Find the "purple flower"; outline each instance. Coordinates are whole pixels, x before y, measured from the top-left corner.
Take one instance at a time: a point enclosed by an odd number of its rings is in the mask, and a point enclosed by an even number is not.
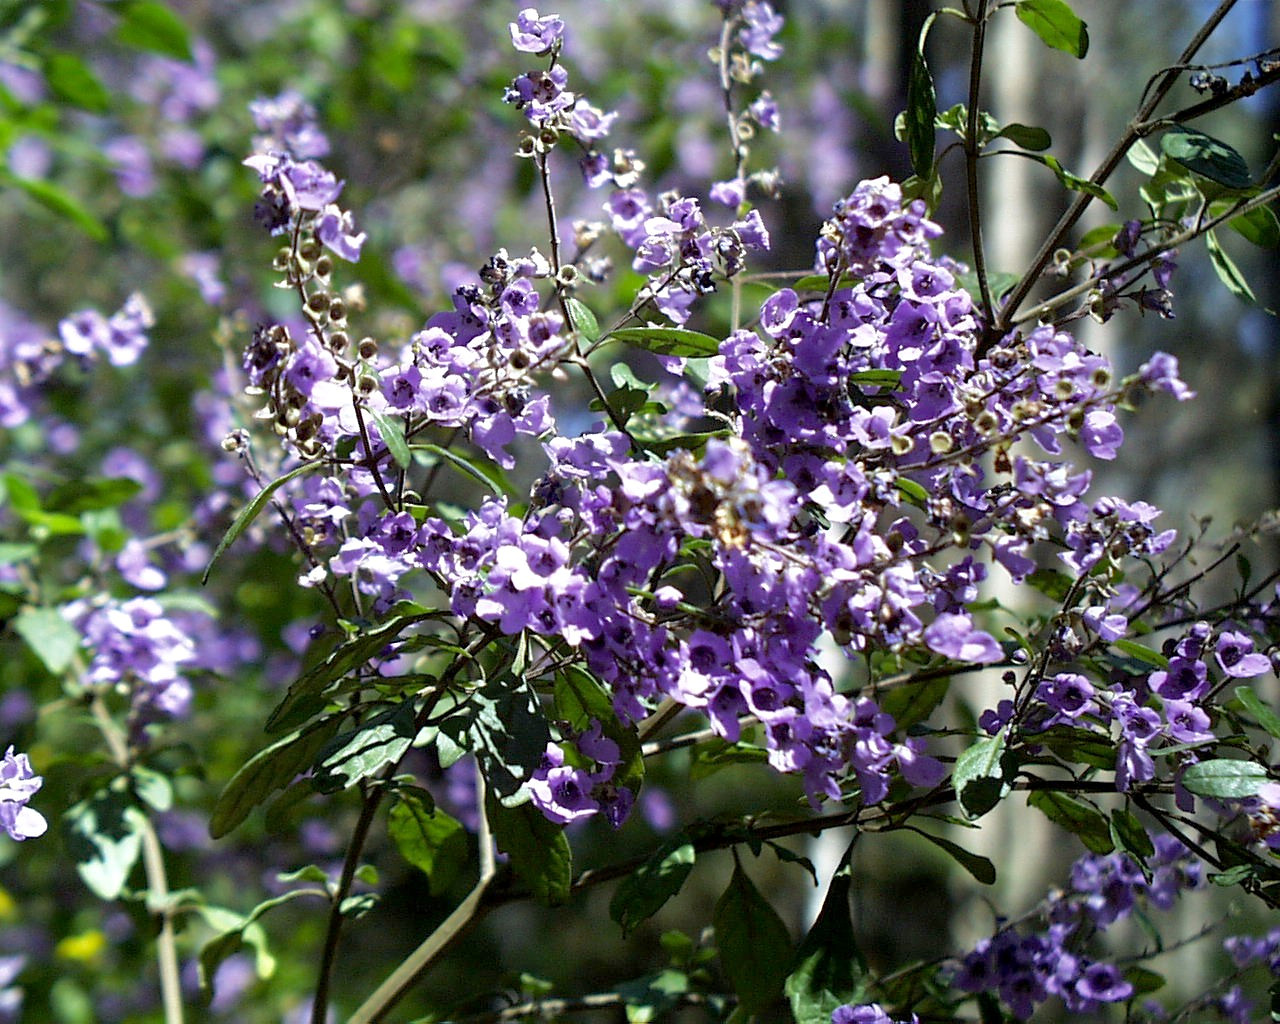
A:
[[[41,814],[27,805],[30,799],[43,786],[43,777],[35,775],[26,754],[15,754],[11,744],[0,762],[0,825],[11,838],[18,841],[41,836],[47,829],[47,822]]]
[[[1224,673],[1235,678],[1248,678],[1258,676],[1270,671],[1270,661],[1265,655],[1254,652],[1252,639],[1241,632],[1225,631],[1219,635],[1215,651],[1215,656]]]
[[[1191,391],[1178,376],[1179,371],[1177,358],[1164,352],[1157,352],[1138,369],[1138,378],[1149,387],[1155,390],[1162,390],[1172,394],[1178,401],[1184,401],[1195,397],[1195,392]]]
[[[518,51],[536,54],[542,54],[550,51],[554,45],[562,39],[564,30],[563,20],[557,15],[540,16],[535,8],[530,7],[520,11],[516,20],[509,25],[513,47]]]
[[[773,39],[783,26],[783,18],[775,12],[770,4],[761,0],[747,0],[742,10],[741,15],[744,25],[738,35],[739,42],[749,52],[764,60],[775,60],[782,54],[782,47]]]
[[[367,236],[363,231],[356,235],[352,214],[339,208],[336,204],[329,203],[323,208],[316,220],[316,235],[321,242],[342,259],[354,263],[359,261],[361,250]]]
[[[551,821],[562,824],[585,819],[598,813],[600,805],[591,795],[593,783],[588,772],[564,764],[564,753],[555,743],[549,744],[541,765],[527,784],[534,805]]]
[[[1047,724],[1062,722],[1070,724],[1083,715],[1097,712],[1098,707],[1093,699],[1095,691],[1088,679],[1082,675],[1075,673],[1059,673],[1050,680],[1042,681],[1036,693],[1055,713]]]
[[[1125,980],[1116,966],[1108,963],[1093,963],[1088,966],[1075,984],[1075,990],[1082,997],[1100,1002],[1118,1002],[1129,998],[1133,992],[1133,985]]]
[[[974,663],[984,663],[999,662],[1004,656],[997,642],[988,634],[976,629],[968,615],[956,613],[939,614],[932,624],[924,631],[923,638],[931,650],[959,661]]]

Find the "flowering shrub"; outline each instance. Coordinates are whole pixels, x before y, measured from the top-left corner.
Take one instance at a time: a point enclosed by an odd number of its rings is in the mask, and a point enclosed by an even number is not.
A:
[[[162,404],[128,394],[168,313],[135,292],[111,318],[88,308],[61,319],[54,336],[6,310],[0,396],[8,442],[0,599],[43,706],[27,752],[4,755],[3,828],[13,840],[38,839],[56,813],[83,889],[130,910],[109,925],[157,965],[142,989],[100,996],[100,1018],[180,1021],[196,1013],[290,1020],[384,1020],[487,914],[518,900],[558,907],[589,887],[616,881],[609,914],[629,935],[677,897],[699,862],[731,849],[734,870],[700,939],[664,934],[665,968],[605,992],[558,997],[527,974],[506,1006],[457,991],[419,1004],[423,1019],[509,1020],[621,1005],[636,1024],[685,1004],[737,1021],[786,1008],[802,1024],[1028,1019],[1051,998],[1082,1019],[1122,1004],[1133,1021],[1208,1012],[1249,1020],[1249,971],[1276,960],[1275,936],[1226,938],[1235,972],[1179,1010],[1148,999],[1165,979],[1100,941],[1110,926],[1214,882],[1274,908],[1280,880],[1280,786],[1270,753],[1280,722],[1264,690],[1280,637],[1275,571],[1256,581],[1246,560],[1232,597],[1212,596],[1233,554],[1182,541],[1151,503],[1092,493],[1092,463],[1116,459],[1128,409],[1194,397],[1172,355],[1153,351],[1127,376],[1071,334],[1073,320],[1173,310],[1173,252],[1203,236],[1229,289],[1248,292],[1213,231],[1228,224],[1255,243],[1280,240],[1269,185],[1226,143],[1183,125],[1271,83],[1275,63],[1156,125],[1176,72],[1148,91],[1135,126],[1165,130],[1158,159],[1133,128],[1117,148],[1152,162],[1144,215],[1068,246],[1088,202],[1118,203],[1105,188],[1114,160],[1086,181],[1042,154],[1048,134],[977,110],[978,71],[967,109],[939,113],[921,41],[900,129],[916,174],[848,183],[794,272],[764,264],[791,226],[773,223],[780,172],[759,163],[758,133],[779,133],[788,116],[762,81],[786,52],[784,19],[766,0],[720,0],[711,71],[723,104],[728,176],[658,192],[641,153],[611,141],[626,119],[587,100],[575,77],[572,19],[529,8],[513,13],[502,101],[546,231],[525,256],[499,248],[436,309],[409,325],[377,307],[360,277],[386,278],[374,221],[350,206],[319,111],[293,87],[253,98],[225,173],[253,181],[276,297],[256,296],[230,247],[166,253],[182,287],[222,313],[211,338],[225,365],[191,401],[191,436],[139,455],[109,411],[79,433],[60,394],[112,372],[122,409]],[[987,885],[999,866],[923,820],[969,826],[1013,796],[1084,845],[1064,887],[969,950],[911,965],[869,963],[850,920],[854,844],[874,833],[915,832]],[[981,153],[1000,139],[1047,166],[1076,198],[1021,279],[997,289],[975,228],[970,267],[943,252],[936,131],[957,133],[973,198]],[[220,106],[216,59],[163,4],[123,3],[104,11],[123,43],[152,52],[137,97],[160,111],[148,137],[120,134],[103,151],[122,194],[156,190],[154,162],[201,168],[216,129],[191,126]],[[746,850],[814,867],[780,839],[841,829],[851,836],[819,914],[799,944],[742,864]],[[382,872],[406,864],[437,914],[412,952],[375,950],[367,973],[338,967],[392,901]],[[718,768],[762,763],[795,786],[727,820],[682,815],[676,801]],[[988,20],[1015,15],[1047,45],[1083,58],[1088,30],[1062,0],[1017,0],[1009,13],[981,0],[944,13],[972,29],[978,70]],[[104,113],[111,97],[79,56],[37,36],[29,60],[59,99]],[[36,173],[11,183],[91,234],[106,230],[91,210]],[[102,971],[107,924],[57,943],[56,956]],[[33,977],[58,1020],[86,1020],[77,983]],[[1078,278],[1025,311],[1029,290],[1054,261]],[[642,855],[615,856],[645,816],[666,838]],[[574,869],[595,826],[613,859]],[[983,598],[995,578],[1026,595],[1018,609]],[[999,695],[980,708],[970,679],[999,678]],[[28,969],[21,957],[2,963],[6,987]],[[23,994],[5,987],[0,1013],[15,1014]],[[564,195],[593,217],[562,218]]]

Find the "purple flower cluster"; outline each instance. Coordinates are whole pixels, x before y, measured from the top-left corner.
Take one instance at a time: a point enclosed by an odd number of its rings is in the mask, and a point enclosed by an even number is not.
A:
[[[255,138],[255,153],[242,162],[258,173],[263,189],[255,211],[259,220],[274,234],[280,234],[296,226],[346,262],[358,262],[366,234],[356,233],[353,216],[336,203],[344,184],[314,159],[328,153],[328,140],[316,127],[314,109],[291,91],[275,98],[256,101],[251,108],[260,135]]]
[[[93,309],[85,309],[63,319],[58,326],[58,338],[50,338],[46,331],[7,305],[0,304],[0,427],[10,429],[28,421],[36,407],[41,388],[69,357],[86,363],[105,357],[114,367],[134,364],[148,343],[147,330],[154,325],[154,317],[146,300],[139,292],[129,296],[120,310],[108,317]]]
[[[563,39],[564,23],[557,15],[540,16],[536,9],[526,7],[509,26],[513,46],[520,52],[550,56],[549,68],[526,71],[514,79],[505,92],[505,100],[523,112],[533,129],[532,133],[522,135],[518,153],[525,157],[544,157],[565,134],[580,147],[579,167],[585,181],[592,189],[610,181],[622,189],[633,183],[643,166],[628,149],[616,149],[611,153],[599,148],[617,117],[616,112],[606,112],[594,106],[568,88],[568,71],[558,60]]]
[[[0,826],[11,839],[19,841],[43,835],[47,829],[47,822],[39,812],[28,806],[30,799],[43,786],[43,777],[35,775],[26,753],[15,754],[14,747],[10,745],[0,761]],[[9,979],[1,979],[5,985]]]
[[[629,816],[635,795],[627,788],[615,785],[612,781],[621,762],[621,754],[617,743],[603,735],[599,723],[594,723],[590,730],[572,739],[574,750],[595,762],[595,767],[589,770],[566,763],[564,748],[557,744],[549,744],[540,764],[527,786],[533,803],[550,821],[566,824],[593,816],[602,811],[616,828]]]
[[[638,187],[615,190],[605,205],[613,229],[634,252],[633,268],[647,275],[648,283],[638,297],[638,301],[652,301],[658,311],[675,324],[685,324],[696,299],[715,290],[717,277],[733,277],[745,267],[748,252],[768,249],[771,240],[757,209],[726,227],[708,226],[697,199],[669,193],[659,197],[659,210],[656,214],[645,192]]]
[[[189,635],[152,598],[135,598],[123,602],[111,601],[96,606],[80,602],[66,607],[65,613],[81,632],[93,656],[83,679],[90,685],[124,689],[131,697],[131,725],[139,739],[145,726],[153,721],[182,717],[189,711],[192,698],[191,683],[182,673],[184,666],[196,658],[195,644]]]
[[[1017,1019],[1029,1019],[1038,1005],[1057,995],[1071,1014],[1093,1013],[1103,1004],[1124,1001],[1133,995],[1134,988],[1115,965],[1090,958],[1080,949],[1090,936],[1129,916],[1142,900],[1161,909],[1169,908],[1180,891],[1202,885],[1200,865],[1176,838],[1162,834],[1154,837],[1155,852],[1146,864],[1152,873],[1149,882],[1133,859],[1122,853],[1086,855],[1073,865],[1070,891],[1051,895],[1044,913],[1044,931],[1032,931],[1006,928],[978,944],[960,963],[953,984],[969,993],[990,992],[998,994]]]
[[[1024,721],[1024,728],[1031,733],[1060,724],[1118,738],[1116,771],[1117,785],[1123,791],[1134,783],[1154,779],[1156,768],[1152,752],[1165,744],[1184,747],[1208,744],[1214,740],[1207,698],[1214,688],[1211,663],[1224,678],[1251,678],[1271,671],[1270,659],[1254,650],[1252,638],[1229,623],[1215,631],[1208,622],[1193,623],[1182,636],[1166,642],[1167,668],[1133,674],[1115,673],[1110,687],[1097,686],[1079,672],[1060,672],[1040,682],[1036,691],[1037,704]],[[984,715],[983,726],[994,734],[1013,714],[1012,703],[1005,701],[1001,710]],[[1124,628],[1113,629],[1095,622],[1094,629],[1105,642],[1119,638]]]

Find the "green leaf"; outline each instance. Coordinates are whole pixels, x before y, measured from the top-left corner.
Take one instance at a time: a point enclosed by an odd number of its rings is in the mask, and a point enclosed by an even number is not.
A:
[[[1123,974],[1125,978],[1134,987],[1134,997],[1148,995],[1164,987],[1166,983],[1166,979],[1158,973],[1137,965],[1131,965],[1125,967]]]
[[[761,764],[767,761],[768,753],[764,748],[747,743],[741,742],[730,744],[723,740],[716,738],[696,746],[690,768],[690,780],[698,781],[709,776],[730,765],[747,763]]]
[[[1271,249],[1280,247],[1280,220],[1270,207],[1264,206],[1255,208],[1228,221],[1229,226],[1247,240],[1258,247]]]
[[[337,735],[318,752],[314,762],[313,785],[319,793],[332,793],[349,788],[383,769],[400,761],[417,735],[414,701],[407,701],[367,719],[359,727]]]
[[[1105,769],[1113,769],[1116,762],[1116,744],[1107,736],[1086,729],[1057,725],[1036,735],[1036,741],[1064,760]]]
[[[659,355],[687,357],[710,357],[718,354],[720,342],[711,336],[697,332],[674,327],[666,328],[627,328],[614,331],[609,337]]]
[[[588,342],[596,342],[600,336],[600,328],[596,317],[589,307],[576,298],[568,296],[565,300],[569,313],[571,326],[583,335]]]
[[[353,639],[340,643],[325,660],[309,669],[291,685],[284,698],[268,718],[265,729],[270,734],[299,725],[323,708],[324,702],[321,695],[336,681],[361,668],[370,659],[399,637],[401,633],[411,625],[430,617],[421,613],[393,617],[381,626],[358,633]]]
[[[69,52],[57,51],[47,55],[43,62],[43,74],[51,90],[58,99],[92,113],[105,114],[111,106],[110,93],[84,61],[79,57]]]
[[[286,483],[306,473],[315,471],[323,467],[321,462],[303,464],[284,474],[271,482],[242,509],[219,542],[202,576],[202,583],[207,584],[213,567],[217,560],[252,523],[260,513],[275,492]]]
[[[508,805],[525,802],[529,796],[524,786],[540,763],[551,737],[537,694],[527,680],[513,673],[486,680],[437,723],[439,732],[475,754],[489,791],[501,802]]]
[[[408,789],[398,791],[396,801],[389,814],[388,833],[405,860],[426,874],[432,895],[439,895],[446,891],[468,862],[467,832],[459,822],[441,810],[432,808],[419,792]]]
[[[205,905],[198,906],[197,910],[209,926],[220,933],[201,948],[198,965],[198,981],[202,995],[206,998],[212,997],[214,978],[221,963],[246,945],[253,947],[255,954],[255,969],[259,978],[267,979],[275,972],[276,960],[269,952],[266,931],[254,920],[266,909],[292,898],[294,894],[288,894],[263,903],[248,917],[221,907]]]
[[[962,809],[971,820],[981,816],[993,808],[1010,790],[1005,773],[1006,733],[1003,729],[995,735],[978,740],[960,754],[953,768],[952,782]]]
[[[88,208],[57,185],[43,180],[22,178],[6,173],[0,173],[0,182],[19,189],[30,198],[54,214],[68,221],[94,241],[105,242],[109,236],[106,226]]]
[[[275,790],[284,788],[299,774],[310,768],[316,756],[332,737],[340,724],[341,716],[335,716],[308,725],[287,735],[257,754],[236,772],[216,801],[210,820],[210,833],[213,839],[220,838],[234,829]]]
[[[1238,864],[1219,873],[1212,873],[1208,875],[1209,881],[1216,886],[1225,887],[1241,884],[1257,874],[1257,865],[1250,863],[1245,864]]]
[[[736,860],[734,872],[727,888],[714,907],[713,922],[722,968],[738,997],[740,1010],[745,1014],[754,1014],[768,1007],[782,996],[793,955],[790,937],[784,924],[772,907],[759,892]]]
[[[906,477],[898,477],[895,482],[896,488],[908,502],[922,508],[926,505],[929,499],[929,494],[922,485]]]
[[[62,818],[67,849],[83,881],[96,896],[107,901],[116,899],[124,889],[130,874],[140,854],[142,833],[146,825],[145,818],[124,793],[103,791],[67,810]]]
[[[997,271],[989,271],[987,277],[989,290],[994,300],[999,300],[1014,288],[1020,282],[1020,276],[1014,273]],[[980,286],[976,272],[966,271],[956,275],[957,281],[963,289],[972,296],[980,296]]]
[[[919,830],[913,830],[947,853],[976,880],[985,885],[994,885],[997,876],[995,867],[989,859],[965,849],[951,840]]]
[[[1145,863],[1147,859],[1153,856],[1155,851],[1154,844],[1142,823],[1135,815],[1125,809],[1114,809],[1111,814],[1110,825],[1111,834],[1116,846],[1132,854],[1140,865]]]
[[[1048,131],[1041,127],[1025,125],[1015,122],[1002,127],[995,137],[1008,139],[1024,149],[1035,151],[1042,151],[1048,149],[1052,144],[1052,139]]]
[[[1026,582],[1047,597],[1056,602],[1060,602],[1066,598],[1074,582],[1073,578],[1057,569],[1043,568],[1035,571],[1027,577]]]
[[[192,61],[189,35],[183,21],[164,4],[155,2],[130,2],[113,9],[121,13],[121,20],[116,30],[116,38],[124,44],[184,61]]]
[[[529,803],[507,808],[487,793],[486,805],[487,817],[499,849],[507,854],[517,877],[528,887],[537,901],[549,906],[559,905],[567,901],[572,880],[572,853],[562,826],[553,823]]]
[[[1190,792],[1199,796],[1213,798],[1241,799],[1256,795],[1259,787],[1268,781],[1268,773],[1265,767],[1254,762],[1230,759],[1213,759],[1188,766],[1181,777],[1182,785]]]
[[[1100,812],[1080,801],[1060,792],[1042,790],[1031,793],[1027,799],[1027,804],[1038,809],[1055,824],[1078,836],[1083,844],[1093,853],[1104,854],[1112,852],[1114,848],[1109,824]]]
[[[173,789],[172,784],[166,775],[141,765],[134,765],[130,773],[133,790],[138,799],[156,811],[163,813],[171,809],[173,801]]]
[[[624,1001],[627,1024],[651,1024],[667,1011],[678,1005],[680,997],[690,990],[689,976],[683,971],[668,968],[655,974],[620,984],[615,988]]]
[[[1244,158],[1232,147],[1196,129],[1176,124],[1164,133],[1160,141],[1162,152],[1186,168],[1212,181],[1233,189],[1248,189],[1252,184],[1250,173]]]
[[[70,666],[81,646],[81,633],[54,608],[28,606],[17,614],[11,624],[13,628],[45,666],[52,675],[61,676]]]
[[[1253,716],[1260,726],[1273,737],[1280,739],[1280,716],[1258,697],[1253,688],[1247,685],[1242,685],[1235,688],[1235,696],[1249,713]]]
[[[898,730],[903,731],[926,719],[944,700],[950,688],[950,677],[923,680],[895,687],[881,700],[881,709],[892,717]]]
[[[1148,176],[1155,175],[1159,168],[1159,158],[1145,141],[1137,139],[1126,153],[1126,157],[1131,165],[1141,173]]]
[[[865,385],[892,390],[898,389],[901,384],[902,370],[870,369],[849,374],[845,379],[846,382],[861,386]]]
[[[923,52],[924,36],[922,31],[919,45],[913,50],[908,73],[904,129],[913,172],[919,178],[927,180],[931,175],[933,168],[935,145],[936,94],[933,81]]]
[[[1085,58],[1090,43],[1086,25],[1063,0],[1017,0],[1015,10],[1018,18],[1034,32],[1048,46],[1068,53],[1079,59]]]
[[[821,911],[799,948],[784,987],[796,1024],[830,1024],[831,1014],[838,1006],[861,1002],[866,985],[867,964],[856,942],[850,912],[851,872],[846,858],[831,880]]]
[[[611,899],[609,911],[612,919],[621,926],[624,936],[628,935],[643,921],[649,918],[678,893],[691,872],[695,861],[695,848],[682,835],[661,846],[641,867],[624,878]]]
[[[1219,278],[1233,295],[1250,304],[1257,304],[1257,299],[1248,283],[1234,262],[1221,246],[1215,231],[1211,230],[1206,233],[1206,243],[1211,262]]]
[[[475,480],[496,495],[515,496],[515,491],[498,470],[480,464],[447,448],[431,443],[425,444],[414,444],[410,446],[411,451],[433,455],[461,473]]]
[[[1169,664],[1168,658],[1159,652],[1134,641],[1123,639],[1119,639],[1112,642],[1112,646],[1119,650],[1123,653],[1136,660],[1160,669],[1167,669]]]
[[[88,511],[92,511],[117,508],[138,495],[143,487],[138,481],[127,478],[101,478],[85,477],[56,487],[49,493],[44,506],[50,510],[75,515]]]
[[[1023,153],[1027,158],[1043,164],[1053,172],[1061,184],[1070,190],[1083,192],[1101,200],[1114,211],[1120,207],[1114,197],[1103,187],[1066,170],[1057,158],[1048,154],[1030,153]]]
[[[412,460],[411,452],[406,441],[403,421],[398,418],[367,406],[362,411],[372,419],[384,444],[395,462],[402,469],[408,468]]]

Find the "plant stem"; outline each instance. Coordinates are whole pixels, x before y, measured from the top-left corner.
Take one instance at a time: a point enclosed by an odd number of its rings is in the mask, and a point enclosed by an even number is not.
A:
[[[426,970],[472,930],[496,904],[486,902],[485,897],[492,878],[481,877],[469,894],[431,935],[400,964],[355,1012],[349,1019],[348,1024],[372,1024],[383,1019]]]
[[[975,272],[979,286],[982,307],[986,312],[986,322],[992,323],[996,316],[989,287],[982,236],[981,210],[978,177],[979,154],[978,129],[980,109],[980,89],[987,17],[987,0],[979,0],[973,23],[973,39],[969,79],[967,123],[964,144],[968,211]]]
[[[163,850],[151,821],[146,814],[138,814],[144,872],[147,880],[147,910],[159,920],[159,931],[156,941],[156,951],[165,1024],[182,1024],[184,1018],[178,960]],[[95,723],[120,771],[127,773],[132,765],[133,759],[125,736],[108,711],[100,693],[95,690],[90,706]]]

